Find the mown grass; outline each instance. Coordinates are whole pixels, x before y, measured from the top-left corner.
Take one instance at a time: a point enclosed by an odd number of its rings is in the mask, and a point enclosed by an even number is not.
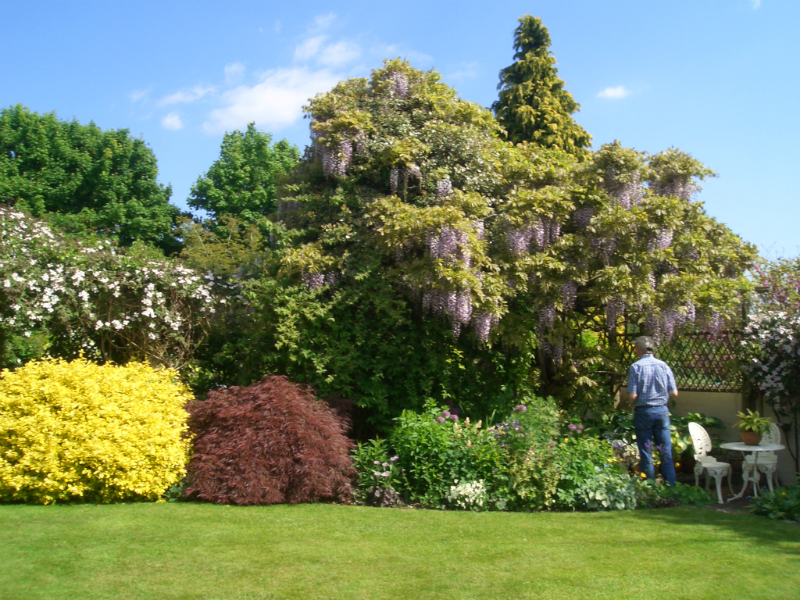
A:
[[[232,507],[192,503],[49,506],[0,505],[0,596],[1,600],[182,599],[397,599],[614,598],[771,599],[800,597],[800,526],[744,515],[729,515],[706,509],[686,508],[615,513],[535,514],[475,513],[380,509],[326,505]]]

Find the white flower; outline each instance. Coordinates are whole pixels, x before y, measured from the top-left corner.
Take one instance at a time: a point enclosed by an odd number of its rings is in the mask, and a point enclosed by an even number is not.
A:
[[[98,330],[102,328],[104,324],[103,325],[103,321],[99,320],[95,323],[95,329]]]

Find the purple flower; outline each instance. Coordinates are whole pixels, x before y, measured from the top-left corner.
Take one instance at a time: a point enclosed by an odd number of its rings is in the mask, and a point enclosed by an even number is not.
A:
[[[527,410],[527,406],[523,404],[521,404],[517,406],[511,411],[514,413],[526,412]]]
[[[384,477],[388,477],[390,476],[390,472],[383,472],[381,475]]]
[[[381,466],[385,467],[389,467],[391,465],[387,462],[385,462],[381,464],[383,465]]]
[[[575,424],[571,423],[568,425],[568,429],[571,431],[575,431],[577,428]]]
[[[441,413],[441,416],[445,418],[445,419],[450,417],[451,415],[452,414],[448,411],[446,410]]]
[[[439,417],[435,420],[440,423],[444,423],[445,422],[445,418],[442,416]]]
[[[453,415],[450,415],[450,419],[454,421],[454,422],[458,421],[459,416],[455,414],[451,414]]]
[[[381,473],[377,471],[376,471],[372,473],[374,474],[373,475],[377,477],[377,476],[381,476]]]
[[[374,462],[375,465],[380,465],[380,461],[376,460]]]
[[[460,410],[459,408],[453,408],[449,411],[454,415],[459,415],[461,411]]]
[[[397,462],[395,461],[399,460],[399,456],[394,456],[390,458],[391,463],[392,462]]]

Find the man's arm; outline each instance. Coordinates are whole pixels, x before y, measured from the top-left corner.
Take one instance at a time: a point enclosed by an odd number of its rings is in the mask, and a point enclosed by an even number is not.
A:
[[[637,381],[637,374],[633,364],[629,369],[628,380],[626,391],[628,395],[630,401],[635,402],[638,396]]]
[[[673,398],[678,398],[678,391],[673,371],[668,366],[668,371],[669,381],[670,387],[669,396]]]

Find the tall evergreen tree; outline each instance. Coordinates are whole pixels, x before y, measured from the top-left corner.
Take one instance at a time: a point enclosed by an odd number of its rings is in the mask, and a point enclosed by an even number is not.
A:
[[[579,105],[564,88],[565,82],[558,77],[555,58],[549,50],[551,40],[547,29],[539,18],[526,15],[519,19],[519,25],[515,31],[515,47],[514,63],[500,71],[499,98],[492,107],[497,119],[506,131],[510,140],[516,143],[527,141],[549,148],[561,150],[583,157],[591,143],[591,136],[575,122],[571,115],[579,110]]]

